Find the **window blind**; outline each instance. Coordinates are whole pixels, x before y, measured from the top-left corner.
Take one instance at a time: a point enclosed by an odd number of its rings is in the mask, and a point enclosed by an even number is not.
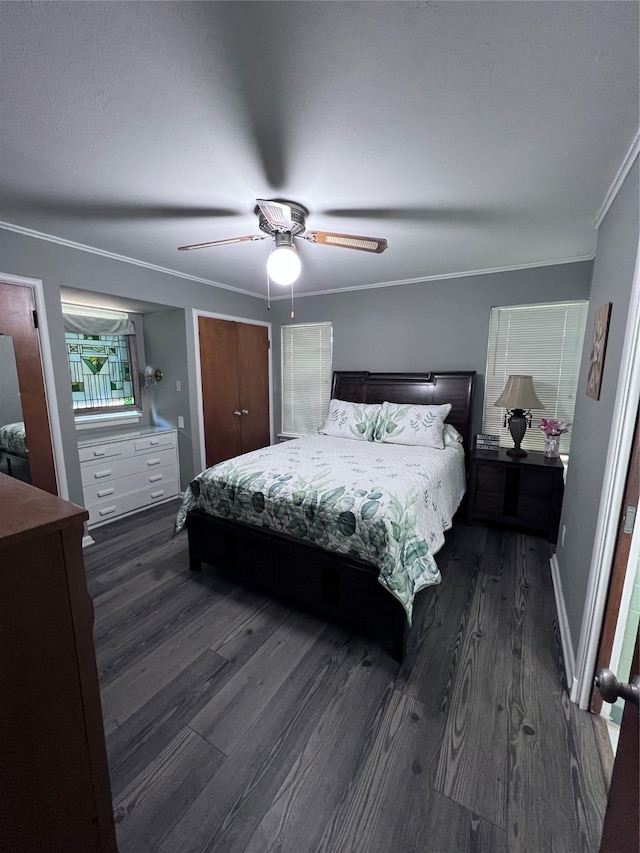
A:
[[[586,301],[569,302],[529,305],[496,307],[491,310],[484,398],[483,429],[484,433],[501,434],[501,446],[513,446],[513,441],[507,428],[503,426],[505,410],[492,405],[504,389],[508,376],[512,374],[531,374],[536,394],[544,406],[544,410],[532,410],[532,427],[527,430],[521,446],[526,449],[543,450],[545,434],[538,428],[541,418],[556,418],[571,422],[573,418],[588,305]],[[560,449],[562,454],[570,452],[571,428],[561,439]]]
[[[321,323],[284,325],[281,332],[282,390],[282,432],[291,435],[304,435],[317,432],[324,422],[329,407],[332,373],[332,325],[329,321]]]

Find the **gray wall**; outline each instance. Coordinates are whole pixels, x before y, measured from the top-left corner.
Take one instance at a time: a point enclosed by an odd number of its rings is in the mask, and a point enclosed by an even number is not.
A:
[[[559,543],[557,554],[574,651],[579,640],[608,446],[637,251],[640,220],[638,203],[639,193],[639,168],[637,160],[599,230],[579,385],[572,429],[571,455],[560,527],[567,526],[564,547]],[[593,314],[607,302],[612,302],[611,319],[599,402],[587,397],[585,391],[593,324]]]
[[[143,370],[147,362],[145,349],[143,315],[136,313],[130,313],[130,317],[134,323],[136,347],[136,355],[138,363],[138,371]],[[145,406],[143,399],[143,404],[142,416],[139,422],[139,426],[146,426],[152,424],[149,408]],[[89,434],[85,432],[84,435]]]
[[[185,311],[181,309],[164,311],[144,314],[144,334],[147,363],[164,371],[163,380],[142,391],[144,404],[154,423],[169,426],[178,430],[178,447],[179,451],[181,488],[185,488],[197,472],[194,468],[192,430],[190,407],[191,395],[188,378],[188,360]],[[178,428],[178,416],[184,417],[184,428]],[[181,391],[177,390],[177,381],[181,386]],[[197,433],[197,423],[193,428]]]
[[[191,308],[253,319],[266,319],[266,305],[264,300],[236,293],[61,245],[0,229],[0,272],[39,279],[43,281],[62,434],[66,470],[71,500],[82,505],[82,492],[68,367],[64,342],[64,332],[60,301],[60,287],[65,286],[82,290],[153,302],[185,310],[184,334],[187,348],[187,379],[192,388],[195,381],[195,339],[191,317]],[[192,458],[180,461],[186,471],[200,463],[199,437],[195,433],[189,437],[192,444]],[[192,394],[189,403],[189,423],[196,424],[195,401]],[[183,438],[182,446],[187,453],[188,445]]]
[[[478,374],[475,401],[474,432],[480,431],[481,423],[490,311],[493,306],[588,298],[592,267],[591,261],[521,270],[312,297],[300,298],[295,303],[295,321],[289,320],[290,302],[286,300],[273,302],[271,313],[274,326],[274,421],[276,434],[281,430],[280,353],[280,324],[331,321],[333,325],[333,369],[338,370],[403,371],[446,370],[476,370]]]

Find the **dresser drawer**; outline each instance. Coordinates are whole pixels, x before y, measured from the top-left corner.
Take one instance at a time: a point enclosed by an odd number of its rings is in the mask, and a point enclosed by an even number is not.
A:
[[[133,441],[123,441],[121,442],[107,442],[80,448],[79,451],[79,457],[80,463],[83,463],[103,458],[108,458],[128,456],[134,452]]]
[[[148,484],[143,488],[117,496],[106,496],[95,503],[86,505],[89,512],[88,528],[111,520],[120,515],[144,508],[177,495],[179,491],[177,479],[168,479]]]
[[[173,430],[172,432],[162,433],[142,437],[133,441],[134,451],[136,453],[144,452],[162,447],[170,447],[176,445],[176,434]]]
[[[107,481],[146,471],[150,471],[171,465],[175,466],[177,460],[176,451],[173,447],[153,452],[141,453],[129,458],[122,458],[112,457],[107,460],[99,462],[84,463],[81,467],[81,472],[83,487],[86,493],[86,487]]]
[[[127,476],[99,482],[95,484],[84,487],[83,492],[85,504],[89,506],[99,502],[110,501],[118,497],[154,486],[154,484],[172,482],[177,480],[177,469],[175,464],[161,468],[157,468],[147,471],[143,471]]]

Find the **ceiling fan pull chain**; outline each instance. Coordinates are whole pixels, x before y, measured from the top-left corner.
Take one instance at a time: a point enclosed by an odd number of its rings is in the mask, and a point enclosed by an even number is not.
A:
[[[270,278],[268,270],[266,275],[267,281],[267,306],[269,311],[271,310],[270,295]]]
[[[294,303],[294,294],[293,285],[291,285],[291,310],[290,317],[291,319],[295,319]]]

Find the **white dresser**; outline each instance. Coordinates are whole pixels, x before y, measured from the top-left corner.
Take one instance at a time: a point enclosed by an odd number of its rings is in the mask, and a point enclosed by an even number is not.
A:
[[[86,438],[79,439],[78,444],[85,506],[89,512],[88,528],[92,528],[116,518],[179,496],[179,475],[177,449],[177,434],[175,430],[156,427],[147,427],[115,431],[96,431]]]

